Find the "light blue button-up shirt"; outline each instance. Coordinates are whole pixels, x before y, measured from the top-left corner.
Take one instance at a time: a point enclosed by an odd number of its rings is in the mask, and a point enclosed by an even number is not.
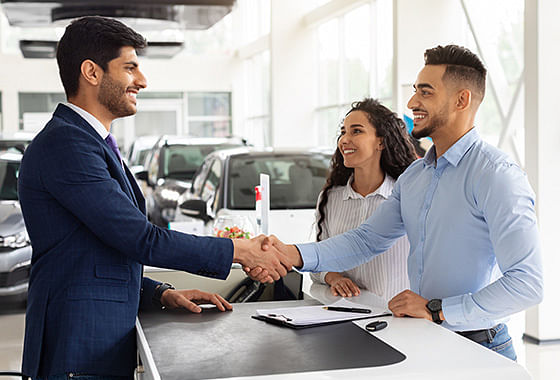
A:
[[[407,233],[411,247],[407,263],[411,290],[427,299],[441,298],[446,327],[456,331],[484,329],[494,326],[500,319],[540,302],[543,294],[542,263],[539,236],[534,208],[534,194],[523,171],[501,151],[481,140],[474,127],[436,160],[435,147],[430,148],[424,159],[416,160],[398,179],[391,195],[364,224],[353,230],[318,243],[298,244],[304,264],[302,271],[343,271],[354,267],[385,251],[400,237]]]

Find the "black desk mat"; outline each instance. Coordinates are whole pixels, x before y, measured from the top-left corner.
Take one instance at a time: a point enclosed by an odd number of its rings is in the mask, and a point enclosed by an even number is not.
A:
[[[273,325],[250,318],[259,309],[319,304],[313,300],[297,301],[269,302],[235,304],[232,312],[205,311],[200,314],[193,314],[183,310],[166,310],[139,314],[139,319],[162,380],[209,379],[242,376],[266,375],[299,372],[357,368],[389,365],[403,361],[407,356],[350,322],[298,330]]]

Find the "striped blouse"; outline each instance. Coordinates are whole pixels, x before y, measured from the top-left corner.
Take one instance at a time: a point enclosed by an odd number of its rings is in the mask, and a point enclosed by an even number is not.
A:
[[[351,185],[353,178],[351,176],[346,186],[336,186],[329,190],[329,195],[325,210],[325,217],[321,240],[340,234],[357,227],[365,221],[376,209],[380,204],[390,196],[395,182],[390,176],[386,175],[383,183],[378,189],[364,197],[353,190]],[[369,262],[341,273],[355,282],[358,287],[372,292],[386,300],[390,300],[394,296],[403,290],[409,288],[409,283],[407,271],[407,259],[410,247],[407,237],[404,236],[385,252],[375,257]],[[324,279],[327,272],[311,273],[312,281],[320,283],[325,283]],[[316,211],[317,222],[320,214]]]

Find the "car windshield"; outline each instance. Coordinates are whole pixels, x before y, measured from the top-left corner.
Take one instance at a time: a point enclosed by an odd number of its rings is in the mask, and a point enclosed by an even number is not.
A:
[[[17,187],[17,178],[19,170],[20,163],[16,161],[12,161],[0,159],[0,200],[18,200]]]
[[[170,145],[163,148],[163,176],[166,178],[170,178],[182,180],[191,180],[199,167],[207,155],[219,149],[225,149],[239,146],[240,145],[228,144],[216,145]]]
[[[132,162],[131,166],[134,166],[143,165],[146,158],[146,157],[151,150],[151,148],[146,148],[148,149],[140,150],[136,156],[136,159]]]
[[[314,208],[319,194],[326,180],[331,156],[320,154],[315,155],[280,155],[265,157],[233,157],[230,161],[227,201],[228,208],[249,210],[255,208],[255,196],[254,187],[260,183],[259,173],[269,174],[270,178],[270,209],[291,209]]]

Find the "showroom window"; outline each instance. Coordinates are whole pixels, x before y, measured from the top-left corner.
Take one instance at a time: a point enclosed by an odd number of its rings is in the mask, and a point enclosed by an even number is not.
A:
[[[223,137],[231,134],[231,92],[140,92],[138,96],[138,112],[132,116],[115,120],[112,125],[112,133],[116,136],[119,146],[128,148],[136,137],[153,135],[157,136],[164,135],[187,135],[201,137]]]
[[[524,0],[497,0],[490,2],[482,0],[461,0],[461,4],[469,30],[466,45],[482,58],[488,70],[486,88],[486,95],[475,120],[475,124],[486,141],[495,145],[509,153],[519,164],[524,165],[524,46]]]
[[[269,146],[271,134],[270,111],[270,52],[267,50],[244,61],[245,101],[244,99],[245,108],[244,113],[246,117],[244,126],[245,136],[251,143],[257,146]]]
[[[231,135],[231,92],[190,92],[188,95],[187,115],[188,131],[188,135],[203,137],[222,137]]]
[[[19,130],[35,133],[42,129],[51,118],[54,111],[59,103],[66,102],[66,97],[64,93],[18,93],[19,107]]]
[[[320,145],[331,146],[335,144],[341,121],[350,104],[367,96],[373,96],[391,108],[392,94],[392,38],[386,38],[392,30],[392,2],[388,0],[373,0],[336,17],[317,25],[315,46],[317,65],[317,86],[315,116],[315,125]],[[378,50],[384,53],[378,55]]]
[[[241,19],[241,44],[248,44],[270,33],[270,0],[239,0],[238,3]]]
[[[243,60],[243,90],[241,94],[243,102],[242,125],[243,136],[255,146],[269,146],[271,142],[270,97],[270,63],[269,36],[271,25],[271,7],[270,0],[239,0],[238,5],[238,27],[240,45],[237,52],[242,51],[241,56]]]

